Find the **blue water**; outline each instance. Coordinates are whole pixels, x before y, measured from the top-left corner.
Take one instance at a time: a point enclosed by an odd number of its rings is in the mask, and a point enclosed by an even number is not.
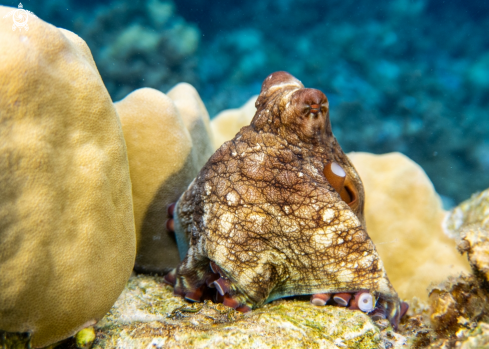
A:
[[[143,1],[121,0],[107,2],[56,0],[46,1],[34,0],[23,2],[24,8],[33,12],[47,22],[74,31],[88,43],[100,72],[113,99],[119,100],[136,88],[147,86],[166,91],[180,81],[188,81],[197,88],[212,117],[224,109],[238,107],[259,91],[263,79],[273,71],[286,70],[293,74],[307,86],[322,89],[330,100],[333,131],[345,151],[367,151],[377,153],[401,151],[423,166],[448,206],[470,197],[472,193],[489,187],[489,35],[489,2],[479,1],[404,0],[378,1],[338,0],[261,0],[233,2],[227,1],[189,0],[172,2],[164,0]],[[0,4],[17,7],[18,2],[1,0]]]

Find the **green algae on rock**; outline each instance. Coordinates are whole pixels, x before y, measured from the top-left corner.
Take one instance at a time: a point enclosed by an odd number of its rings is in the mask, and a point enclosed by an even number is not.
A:
[[[130,279],[125,289],[110,312],[97,326],[97,338],[92,348],[138,347],[171,348],[205,347],[222,348],[262,348],[285,347],[332,348],[401,348],[405,338],[391,332],[384,336],[379,329],[366,314],[339,307],[318,307],[311,305],[309,301],[291,300],[284,300],[273,302],[247,314],[243,314],[221,304],[215,304],[210,301],[190,304],[179,297],[173,295],[173,289],[162,282],[163,278],[139,275]],[[388,345],[383,338],[391,337]]]

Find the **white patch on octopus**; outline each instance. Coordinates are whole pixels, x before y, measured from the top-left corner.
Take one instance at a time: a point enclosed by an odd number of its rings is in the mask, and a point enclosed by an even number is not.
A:
[[[264,160],[264,153],[260,153],[256,154],[253,154],[251,157],[251,159],[258,163],[262,163]]]
[[[322,218],[324,222],[329,224],[335,217],[336,211],[330,208],[327,208],[322,211]]]
[[[238,204],[239,197],[237,193],[235,191],[231,191],[226,195],[226,199],[229,206],[234,206]]]
[[[318,229],[313,236],[313,239],[315,243],[319,245],[317,249],[323,249],[328,247],[332,245],[334,235],[332,232],[328,232],[328,230],[325,231],[321,229]]]
[[[220,225],[219,223],[220,229],[218,229],[222,232],[227,233],[233,228],[234,222],[234,215],[228,212],[225,212],[220,218]]]
[[[210,195],[212,191],[212,187],[207,181],[205,184],[205,189],[206,195]]]
[[[344,222],[348,223],[348,226],[359,226],[361,225],[359,220],[357,216],[350,210],[341,210],[340,213],[339,218],[340,222]]]
[[[354,276],[349,269],[340,269],[336,274],[336,278],[337,278],[339,282],[348,283],[352,282],[354,278]]]

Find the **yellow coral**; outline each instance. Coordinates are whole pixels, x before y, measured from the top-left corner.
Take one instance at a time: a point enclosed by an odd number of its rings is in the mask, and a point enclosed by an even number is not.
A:
[[[109,95],[102,82],[88,48],[82,39],[70,32],[56,28],[35,17],[29,16],[29,31],[12,30],[8,24],[0,27],[0,167],[0,329],[12,332],[31,332],[33,347],[44,346],[75,334],[79,330],[102,318],[118,297],[131,273],[135,255],[135,235],[129,172],[126,149],[120,124]],[[0,7],[0,18],[13,9]]]
[[[146,88],[137,90],[115,105],[120,117],[128,150],[134,205],[134,211],[138,244],[138,253],[136,259],[136,269],[148,272],[159,272],[176,266],[180,260],[174,236],[167,231],[165,227],[167,206],[178,199],[213,152],[212,139],[209,133],[209,118],[206,110],[195,89],[187,84],[179,84],[166,95],[154,89]]]
[[[365,153],[348,153],[364,184],[366,196],[365,215],[368,232],[375,244],[391,281],[401,297],[410,298],[414,296],[426,300],[428,295],[426,289],[432,281],[441,281],[451,274],[455,274],[469,270],[468,262],[456,251],[456,243],[445,235],[441,224],[445,215],[441,202],[431,182],[421,167],[400,153],[377,155]]]
[[[217,149],[225,142],[234,138],[235,135],[239,132],[241,128],[250,124],[256,111],[255,102],[258,96],[253,96],[241,107],[237,109],[231,109],[223,111],[216,116],[211,122],[211,127],[214,139],[214,145]]]
[[[198,172],[205,164],[210,157],[214,154],[215,149],[213,145],[213,137],[210,122],[209,115],[198,93],[194,87],[187,83],[179,83],[166,94],[172,99],[182,118],[186,127],[189,132],[192,140],[195,166]]]

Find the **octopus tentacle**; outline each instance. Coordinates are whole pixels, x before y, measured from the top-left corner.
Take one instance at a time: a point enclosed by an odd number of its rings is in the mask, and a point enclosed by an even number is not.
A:
[[[351,298],[352,297],[350,293],[337,293],[333,298],[336,303],[341,306],[345,306],[344,307],[348,306],[349,302]]]
[[[311,303],[318,306],[324,306],[329,300],[331,296],[330,295],[325,293],[320,293],[322,294],[313,294],[311,297]]]

